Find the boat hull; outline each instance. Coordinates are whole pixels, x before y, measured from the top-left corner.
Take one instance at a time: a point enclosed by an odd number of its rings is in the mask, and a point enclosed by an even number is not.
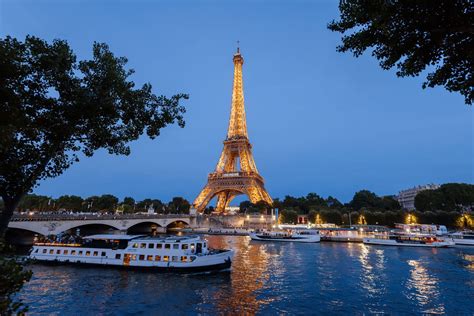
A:
[[[187,272],[221,270],[230,268],[233,260],[234,250],[219,251],[211,254],[203,255],[194,255],[195,259],[187,262],[173,261],[163,262],[165,261],[139,260],[125,260],[125,255],[133,256],[138,259],[139,253],[130,252],[133,250],[118,250],[71,247],[64,248],[62,247],[34,246],[30,254],[29,258],[36,262],[52,264],[70,264],[86,266],[94,266],[117,267],[128,269],[133,269],[152,270],[168,272]],[[75,256],[63,254],[66,249],[71,253],[71,250],[81,251],[83,253],[92,252],[99,252],[100,256]],[[48,253],[50,249],[54,249],[52,254]],[[116,255],[120,255],[120,259],[115,259]],[[43,249],[47,249],[47,253],[43,253]],[[55,253],[59,250],[59,254]]]
[[[474,246],[474,239],[468,239],[452,238],[453,242],[457,245],[468,246]]]
[[[393,246],[412,247],[445,248],[454,246],[454,242],[444,241],[428,243],[422,244],[424,243],[418,243],[398,242],[395,240],[378,239],[374,238],[364,238],[363,241],[364,244],[374,245]]]
[[[318,235],[307,235],[295,237],[282,238],[274,237],[269,237],[260,235],[255,233],[251,233],[249,237],[253,240],[260,241],[285,242],[292,242],[311,243],[315,243],[320,242],[320,236]]]

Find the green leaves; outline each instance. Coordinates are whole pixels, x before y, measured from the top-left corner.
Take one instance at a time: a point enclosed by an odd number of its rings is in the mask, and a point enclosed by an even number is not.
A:
[[[448,91],[461,93],[465,98],[465,104],[472,104],[474,96],[474,13],[474,5],[472,1],[462,0],[438,1],[419,1],[397,0],[390,1],[368,0],[342,0],[339,6],[341,15],[339,20],[330,22],[327,26],[330,30],[344,34],[341,45],[336,48],[341,52],[352,52],[356,58],[369,49],[373,50],[372,55],[380,61],[380,66],[384,69],[397,68],[397,76],[419,76],[423,71],[428,70],[427,79],[422,88],[444,86]]]
[[[29,281],[32,275],[32,271],[25,270],[22,264],[17,262],[14,257],[7,254],[8,250],[4,240],[0,239],[0,315],[11,315],[15,314],[22,315],[29,309],[20,301],[15,301],[13,298],[14,294],[20,290],[25,283]]]
[[[92,59],[77,62],[76,57],[66,41],[56,40],[50,43],[32,36],[27,36],[24,43],[8,36],[0,40],[0,193],[9,209],[11,203],[19,201],[20,197],[33,188],[39,180],[60,175],[63,171],[79,160],[79,151],[90,158],[97,149],[106,149],[110,154],[125,155],[130,154],[129,142],[137,139],[145,132],[151,139],[159,136],[161,129],[175,123],[184,128],[184,108],[180,102],[189,96],[185,94],[177,94],[170,97],[158,96],[153,93],[151,84],[147,83],[140,88],[135,88],[135,83],[128,78],[134,71],[126,68],[127,59],[123,57],[116,57],[105,43],[93,43]]]

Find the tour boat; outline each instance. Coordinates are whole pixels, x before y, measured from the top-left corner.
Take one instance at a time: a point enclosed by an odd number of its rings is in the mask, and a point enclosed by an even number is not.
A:
[[[54,242],[42,243],[35,243],[29,257],[38,261],[49,262],[87,264],[141,268],[152,268],[157,270],[174,271],[197,271],[220,270],[230,268],[234,253],[234,250],[217,250],[208,248],[207,241],[196,236],[149,237],[141,235],[121,235],[105,234],[85,237],[80,243],[58,243]]]
[[[318,231],[312,230],[300,230],[298,231],[271,231],[253,232],[249,234],[252,240],[265,241],[291,242],[298,242],[313,243],[320,242],[320,236]]]
[[[474,246],[474,231],[461,231],[449,235],[449,236],[456,245],[467,245]]]
[[[431,247],[433,248],[450,247],[454,246],[454,242],[447,240],[442,239],[437,237],[433,235],[411,234],[394,234],[392,235],[377,235],[373,237],[366,238],[362,239],[364,244],[377,245],[397,246],[420,247]]]

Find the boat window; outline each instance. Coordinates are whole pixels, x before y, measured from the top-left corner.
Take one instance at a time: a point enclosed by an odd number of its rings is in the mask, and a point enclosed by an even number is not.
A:
[[[157,255],[155,257],[155,261],[161,261],[161,256]]]
[[[133,248],[138,248],[138,243],[134,243],[133,246]]]
[[[163,261],[167,262],[168,260],[169,262],[169,256],[163,256]]]
[[[43,249],[43,253],[46,253],[47,251],[47,249]]]
[[[76,250],[72,250],[71,253],[71,255],[75,255],[76,254]]]
[[[182,244],[182,249],[184,250],[188,249],[188,244]]]
[[[181,256],[181,262],[186,262],[187,260],[187,256]]]
[[[39,249],[37,249],[36,248],[35,253],[38,253]]]
[[[101,255],[102,257],[106,256],[106,252],[102,252]]]
[[[115,259],[116,259],[120,260],[121,258],[121,254],[117,254],[115,255]]]
[[[173,249],[179,249],[179,244],[173,244]]]
[[[149,243],[148,246],[148,248],[153,249],[155,245],[154,243]]]
[[[196,258],[196,256],[191,256],[190,259],[191,262],[195,260]]]
[[[158,249],[162,249],[162,244],[158,243],[160,244],[155,245],[158,246],[156,248]]]
[[[172,256],[172,261],[178,261],[178,256]]]
[[[147,261],[153,261],[153,256],[152,255],[148,255],[147,257]]]
[[[145,260],[145,255],[139,255],[139,260]]]
[[[49,253],[52,254],[54,253],[54,250],[52,249],[50,249]]]
[[[98,256],[98,251],[94,251],[93,254],[93,256]]]
[[[86,251],[86,256],[90,256],[91,251],[90,253],[90,251]]]
[[[62,251],[58,249],[56,252],[56,254],[60,254],[61,252]]]
[[[137,255],[132,255],[132,260],[135,260],[133,261],[137,260]]]
[[[170,249],[170,247],[171,245],[169,244],[165,244],[165,249]]]
[[[68,250],[64,250],[63,254],[66,255],[68,254]]]
[[[79,251],[79,255],[83,255],[83,251]]]
[[[146,248],[146,243],[141,243],[140,246],[140,248]]]

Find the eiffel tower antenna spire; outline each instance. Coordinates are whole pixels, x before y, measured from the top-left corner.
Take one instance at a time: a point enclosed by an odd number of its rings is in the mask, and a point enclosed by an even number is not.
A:
[[[231,110],[229,124],[228,128],[227,139],[244,137],[248,138],[246,122],[246,118],[244,102],[243,84],[242,73],[242,68],[244,61],[243,57],[240,53],[239,47],[237,47],[237,53],[233,56],[234,70],[233,88],[232,95]]]
[[[233,198],[238,195],[243,194],[247,195],[252,203],[256,203],[260,201],[265,201],[270,207],[273,202],[270,196],[264,186],[264,180],[258,172],[252,153],[252,147],[249,141],[247,131],[243,89],[242,68],[244,61],[238,45],[237,50],[233,57],[234,69],[234,76],[230,117],[227,136],[224,142],[224,147],[214,172],[209,174],[207,183],[193,203],[193,207],[199,212],[203,211],[212,198],[217,197],[217,203],[216,210],[223,213]]]

